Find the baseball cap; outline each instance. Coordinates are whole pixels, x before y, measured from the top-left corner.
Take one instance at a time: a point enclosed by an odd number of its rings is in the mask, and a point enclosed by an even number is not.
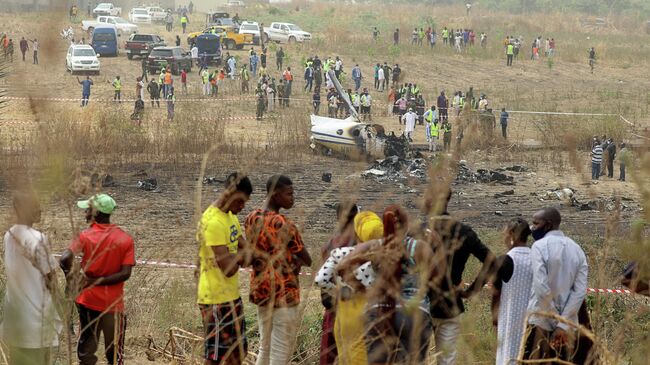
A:
[[[106,194],[96,194],[86,200],[78,201],[77,203],[77,207],[83,209],[88,209],[91,207],[100,212],[106,214],[111,214],[117,206],[116,202],[113,198]]]

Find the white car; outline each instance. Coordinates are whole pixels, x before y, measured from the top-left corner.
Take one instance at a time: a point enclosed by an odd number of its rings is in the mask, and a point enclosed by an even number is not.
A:
[[[127,34],[137,33],[138,29],[137,25],[130,23],[124,19],[119,17],[105,16],[100,16],[95,20],[86,20],[82,21],[82,29],[91,33],[97,26],[108,24],[109,25],[114,25],[118,31],[118,35]]]
[[[129,13],[128,17],[130,22],[135,23],[150,23],[152,22],[152,18],[151,16],[145,8],[133,8]]]
[[[148,12],[153,22],[164,22],[167,15],[167,12],[162,8],[157,6],[153,6],[151,7],[147,7],[145,8]]]
[[[243,21],[240,26],[239,29],[239,33],[242,34],[249,34],[253,35],[253,44],[258,45],[260,44],[260,35],[261,37],[259,24],[257,22],[247,21]]]
[[[244,2],[239,0],[228,0],[226,4],[227,7],[240,7],[242,8],[246,6]]]
[[[66,69],[72,73],[81,71],[94,72],[99,74],[100,70],[100,64],[98,56],[90,45],[71,45],[68,50],[66,57]]]
[[[269,41],[281,43],[290,43],[310,41],[311,39],[311,34],[302,30],[301,28],[294,24],[289,23],[273,22],[270,27],[266,27],[263,29],[265,41]]]
[[[111,3],[100,3],[94,8],[92,12],[94,16],[104,15],[109,16],[120,16],[121,14],[121,8],[117,7],[116,7]]]

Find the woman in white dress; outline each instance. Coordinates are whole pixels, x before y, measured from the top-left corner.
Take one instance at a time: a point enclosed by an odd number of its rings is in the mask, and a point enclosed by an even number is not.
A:
[[[531,233],[528,223],[524,219],[518,218],[508,224],[505,231],[505,243],[509,250],[506,255],[501,256],[497,261],[499,268],[494,283],[494,290],[492,300],[493,323],[497,326],[497,336],[498,344],[496,358],[496,365],[503,365],[518,364],[517,360],[521,341],[524,334],[526,312],[531,289],[533,276],[530,257],[531,248],[527,245],[528,238]]]

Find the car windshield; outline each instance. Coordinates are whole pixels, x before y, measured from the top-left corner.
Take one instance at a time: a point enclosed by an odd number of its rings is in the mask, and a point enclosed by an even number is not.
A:
[[[154,49],[150,54],[151,57],[172,57],[173,53],[172,54],[172,50],[168,49]]]
[[[75,56],[86,57],[90,57],[95,56],[95,53],[93,49],[74,49],[73,54]]]
[[[131,40],[134,41],[144,41],[142,42],[152,41],[153,39],[153,37],[149,35],[141,34],[134,34],[131,36]]]
[[[241,25],[240,28],[242,30],[252,30],[257,31],[258,29],[258,27],[254,25],[249,25],[243,24],[245,25]]]
[[[146,15],[149,13],[146,10],[142,9],[137,9],[133,10],[134,15],[135,14],[142,15]]]
[[[110,8],[110,5],[105,3],[100,3],[102,4],[98,4],[97,8]]]
[[[162,12],[164,11],[160,8],[150,8],[150,11],[153,12]]]
[[[93,35],[93,41],[111,41],[115,40],[115,34],[113,33],[101,33],[95,32]]]
[[[115,23],[119,24],[123,24],[128,23],[127,21],[122,18],[114,18]]]
[[[299,27],[295,25],[290,24],[286,26],[292,31],[301,31],[303,30]]]
[[[234,25],[234,22],[229,18],[222,18],[218,21],[223,25]]]

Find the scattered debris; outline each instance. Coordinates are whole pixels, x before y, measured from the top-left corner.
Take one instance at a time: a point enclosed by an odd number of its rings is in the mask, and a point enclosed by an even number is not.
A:
[[[514,165],[509,167],[504,168],[504,170],[514,172],[525,172],[529,170],[524,166],[518,165]]]
[[[541,201],[548,200],[570,200],[573,198],[575,194],[575,190],[571,188],[564,188],[555,190],[551,191],[548,191],[544,194],[542,195],[540,199]]]
[[[327,172],[322,174],[322,181],[328,183],[332,181],[332,173]]]
[[[456,177],[456,182],[477,183],[498,183],[504,185],[514,185],[513,177],[500,172],[486,169],[479,169],[475,172],[470,169],[465,163],[459,162],[458,167],[458,173]]]
[[[494,214],[498,216],[503,216],[503,212],[501,211],[495,211],[495,212]]]
[[[393,132],[385,137],[384,142],[384,155],[386,156],[397,157],[403,159],[407,159],[407,154],[409,150],[409,142],[407,138],[403,135],[398,138]]]
[[[157,180],[154,178],[151,178],[147,179],[138,181],[137,186],[139,189],[152,192],[160,192],[160,191],[157,184]]]
[[[367,178],[371,177],[380,180],[390,180],[394,181],[406,179],[408,177],[414,177],[424,181],[427,176],[427,168],[428,164],[426,159],[419,157],[413,158],[409,160],[395,156],[391,156],[382,160],[378,160],[373,163],[370,168],[362,173],[362,176]],[[417,156],[421,156],[421,154],[414,154]]]
[[[581,203],[574,198],[572,200],[572,206],[577,207],[581,211],[615,211],[618,205],[620,206],[620,210],[628,210],[631,208],[627,205],[622,203],[617,202],[617,198],[603,198],[599,199],[591,200],[585,203]]]
[[[218,179],[214,177],[204,177],[203,182],[204,185],[211,185],[222,184],[226,181]]]
[[[377,169],[371,169],[364,171],[362,174],[363,177],[376,176],[378,177],[386,175],[386,171],[384,171]]]
[[[411,160],[409,164],[406,169],[410,176],[419,178],[423,180],[426,179],[427,173],[427,161],[423,158],[416,158]]]

